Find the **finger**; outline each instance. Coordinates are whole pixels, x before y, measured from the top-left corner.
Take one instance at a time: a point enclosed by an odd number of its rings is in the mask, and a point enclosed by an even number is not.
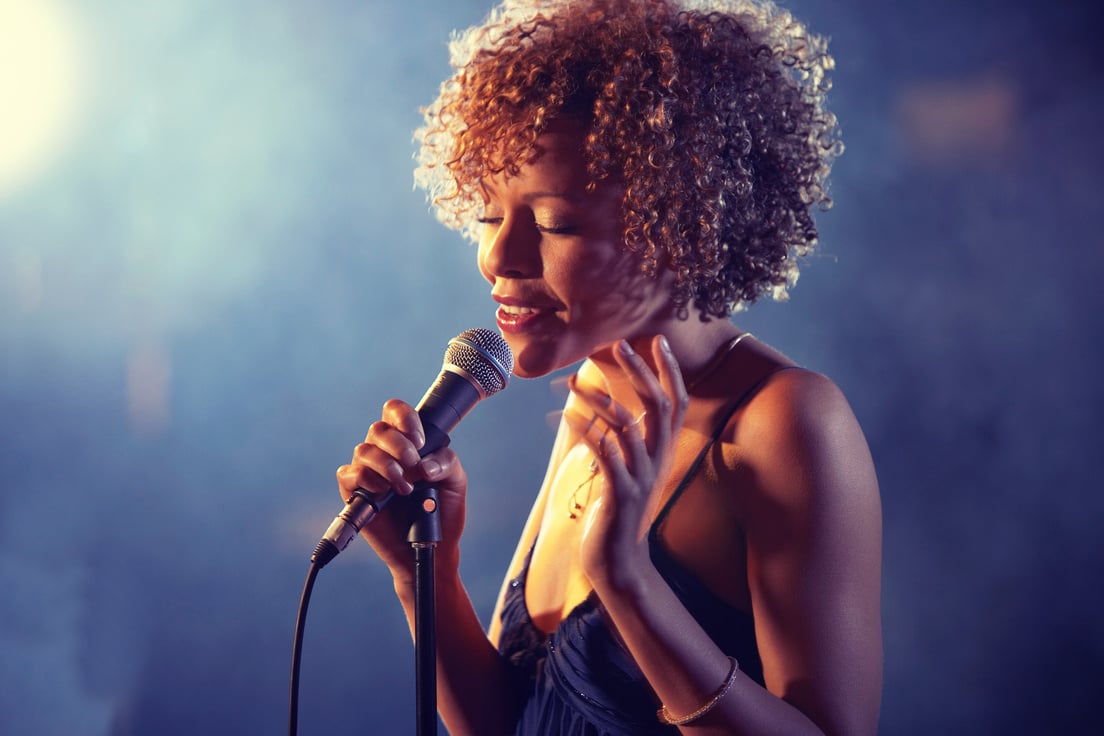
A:
[[[466,486],[466,475],[454,450],[447,446],[425,456],[407,475],[415,480],[424,480],[434,484],[441,491],[463,490]]]
[[[569,381],[569,388],[592,412],[591,422],[601,419],[610,431],[616,433],[616,440],[620,445],[623,459],[630,474],[649,472],[652,465],[650,454],[644,440],[641,423],[642,416],[634,418],[625,407],[613,401],[607,392],[597,388],[578,385],[573,375]]]
[[[364,444],[376,446],[399,462],[405,469],[409,469],[418,464],[420,458],[417,445],[414,438],[387,421],[381,420],[370,425]]]
[[[689,392],[684,380],[681,369],[665,336],[659,335],[653,342],[652,348],[653,358],[658,368],[658,379],[665,395],[673,398],[672,427],[680,426],[689,405]]]
[[[336,475],[341,495],[347,501],[359,489],[373,494],[385,492],[390,489],[390,482],[370,469],[363,466],[349,464],[341,466],[337,469]]]
[[[655,466],[653,455],[649,449],[644,435],[643,426],[646,419],[646,411],[638,417],[619,427],[613,428],[617,433],[620,446],[627,470],[636,477],[650,476]]]
[[[602,388],[578,383],[576,376],[571,376],[568,380],[568,385],[573,394],[592,412],[592,419],[600,419],[611,428],[619,429],[639,421],[640,417],[634,417],[625,406],[613,401],[609,393]]]
[[[645,425],[644,430],[645,444],[650,455],[654,457],[658,451],[667,446],[672,430],[671,414],[674,403],[671,397],[666,393],[662,384],[645,360],[633,350],[627,341],[623,340],[617,344],[615,352],[617,360],[628,376],[632,385],[645,407],[644,421]],[[664,370],[663,359],[657,359],[660,370]],[[652,343],[654,357],[656,341]]]
[[[413,406],[399,399],[390,399],[383,405],[382,420],[394,427],[411,441],[417,450],[424,446],[425,440],[424,429],[419,415]]]
[[[410,493],[413,487],[411,472],[417,465],[419,460],[416,451],[412,450],[414,457],[412,462],[408,456],[404,461],[399,459],[378,444],[367,442],[355,447],[352,465],[360,471],[359,481],[364,484],[359,487],[374,492],[382,492],[391,489],[402,495]]]
[[[576,375],[572,375],[568,380],[568,386],[572,393],[591,411],[594,418],[600,418],[608,423],[618,423],[618,406],[614,404],[610,395],[605,389],[595,386],[579,384]]]
[[[642,429],[642,421],[634,419],[619,426],[610,424],[600,442],[604,442],[607,448],[612,445],[617,447],[620,459],[628,475],[634,478],[636,483],[648,486],[656,465],[655,459],[647,446]]]
[[[356,488],[356,484],[353,478],[355,472],[352,465],[342,465],[336,469],[336,477],[342,498],[346,501],[351,497]]]

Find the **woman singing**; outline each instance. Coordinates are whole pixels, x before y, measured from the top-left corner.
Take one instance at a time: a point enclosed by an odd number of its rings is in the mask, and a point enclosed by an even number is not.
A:
[[[478,263],[520,377],[538,377],[577,364],[548,467],[514,556],[488,633],[482,629],[459,576],[459,550],[468,480],[458,456],[449,447],[419,459],[423,430],[412,406],[392,399],[337,478],[346,499],[355,489],[409,493],[415,481],[430,479],[441,491],[444,537],[437,555],[438,651],[439,710],[451,734],[871,734],[876,732],[881,688],[880,572],[881,526],[878,484],[865,438],[838,387],[737,327],[729,316],[764,296],[782,297],[796,279],[799,259],[817,243],[812,208],[827,209],[826,176],[840,149],[834,116],[823,107],[832,62],[822,41],[773,4],[746,0],[507,0],[481,25],[457,35],[451,46],[455,72],[426,111],[418,175],[443,221],[478,240]],[[385,516],[362,532],[389,568],[408,618],[413,616],[413,558],[398,523]]]

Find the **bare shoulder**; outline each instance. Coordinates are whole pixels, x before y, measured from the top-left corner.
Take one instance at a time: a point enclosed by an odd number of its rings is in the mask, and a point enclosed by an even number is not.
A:
[[[840,422],[855,422],[854,415],[844,394],[830,378],[819,373],[796,366],[784,366],[766,378],[761,388],[749,401],[744,417],[745,425],[758,432],[779,433],[797,430],[816,430],[818,425],[830,425]]]
[[[810,492],[877,493],[872,460],[865,437],[850,405],[840,388],[828,377],[805,368],[775,371],[749,401],[733,429],[736,443],[743,449],[743,461],[751,466],[760,489],[779,500],[778,494],[801,494]]]

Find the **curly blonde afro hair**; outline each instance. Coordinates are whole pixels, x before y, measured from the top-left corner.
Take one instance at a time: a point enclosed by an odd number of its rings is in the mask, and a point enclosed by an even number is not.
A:
[[[483,24],[454,35],[450,48],[455,74],[443,83],[438,98],[424,110],[425,124],[414,136],[420,144],[416,182],[426,190],[441,221],[477,240],[482,205],[481,180],[492,174],[516,175],[549,122],[560,116],[576,116],[588,125],[584,152],[591,184],[609,179],[622,184],[621,220],[626,248],[638,254],[644,274],[670,268],[677,276],[674,299],[684,318],[691,303],[704,317],[725,317],[767,293],[781,300],[798,276],[797,257],[808,254],[818,239],[811,208],[830,208],[825,179],[841,147],[835,117],[823,106],[833,65],[823,40],[810,34],[791,15],[768,2],[724,0],[504,0]]]

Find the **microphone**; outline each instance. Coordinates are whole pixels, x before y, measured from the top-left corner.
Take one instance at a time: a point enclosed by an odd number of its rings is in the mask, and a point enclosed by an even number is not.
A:
[[[512,371],[513,357],[509,346],[498,333],[487,329],[476,328],[464,331],[448,343],[441,371],[416,408],[423,425],[425,442],[419,453],[422,457],[449,444],[449,434],[475,404],[505,388]],[[395,494],[390,490],[382,494],[374,494],[357,489],[322,537],[312,556],[312,562],[321,568],[345,548],[364,526],[386,507]]]

